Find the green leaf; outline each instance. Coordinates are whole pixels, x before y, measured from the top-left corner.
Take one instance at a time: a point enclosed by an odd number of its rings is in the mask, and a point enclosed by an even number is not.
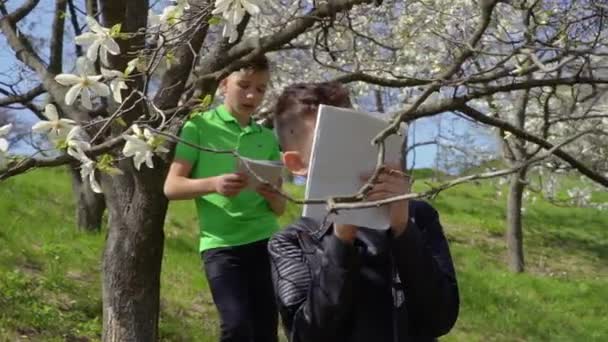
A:
[[[121,23],[119,23],[112,26],[112,28],[110,30],[110,35],[112,38],[116,38],[120,37]]]
[[[127,127],[127,125],[126,121],[122,118],[121,117],[117,117],[115,120],[115,122],[119,125],[123,127]]]
[[[106,154],[101,155],[98,159],[96,166],[97,169],[103,172],[113,176],[116,175],[120,175],[124,173],[119,169],[114,166],[115,161],[115,157],[111,155],[106,153]]]
[[[212,94],[206,94],[198,98],[198,103],[196,106],[194,111],[189,115],[190,119],[192,118],[200,112],[204,112],[205,111],[209,108],[212,103],[214,98]]]
[[[154,135],[152,139],[149,143],[153,150],[155,150],[160,146],[161,146],[165,143],[166,139],[162,136],[156,135]]]
[[[60,139],[55,142],[55,147],[59,150],[64,150],[64,151],[68,149],[67,139]]]
[[[169,68],[176,63],[177,59],[174,53],[172,52],[167,52],[165,56],[167,68]]]
[[[220,24],[222,20],[221,17],[215,16],[214,16],[208,20],[208,24],[212,26],[214,25],[218,25]]]
[[[211,94],[207,94],[203,96],[200,101],[200,107],[203,107],[203,109],[207,109],[211,104],[213,100],[213,96]]]

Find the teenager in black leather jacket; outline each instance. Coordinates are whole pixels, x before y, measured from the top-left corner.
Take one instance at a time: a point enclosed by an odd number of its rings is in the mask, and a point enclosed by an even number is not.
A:
[[[449,331],[457,319],[459,304],[458,288],[449,249],[436,211],[427,203],[420,201],[399,201],[390,204],[391,227],[385,231],[302,218],[271,238],[269,246],[274,285],[279,309],[289,340],[293,342],[410,341],[431,341]],[[279,98],[275,113],[275,126],[284,152],[283,157],[286,167],[296,175],[306,175],[318,104],[326,104],[345,107],[349,105],[348,94],[341,85],[333,83],[299,84],[288,87]],[[386,166],[368,196],[367,200],[376,200],[395,196],[409,192],[409,180],[397,167]]]

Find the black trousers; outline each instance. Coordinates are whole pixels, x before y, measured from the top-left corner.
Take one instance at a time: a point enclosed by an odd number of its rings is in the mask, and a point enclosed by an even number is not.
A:
[[[267,248],[268,239],[240,246],[216,248],[204,251],[202,255],[206,275],[214,302],[219,312],[221,323],[221,342],[277,342],[278,317],[273,287],[271,277],[270,263]]]

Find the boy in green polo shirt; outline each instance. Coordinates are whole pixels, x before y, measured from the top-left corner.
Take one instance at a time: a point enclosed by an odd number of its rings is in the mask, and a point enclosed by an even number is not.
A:
[[[199,246],[211,292],[221,319],[221,341],[250,341],[277,342],[277,314],[272,285],[267,245],[268,238],[278,229],[277,216],[282,214],[285,208],[285,200],[269,186],[262,186],[254,191],[245,189],[248,180],[246,175],[235,172],[236,159],[232,154],[208,153],[181,143],[176,146],[175,157],[165,181],[164,192],[169,199],[195,199],[200,225],[200,242]],[[279,145],[273,132],[252,121],[251,115],[262,101],[270,77],[268,61],[263,55],[220,82],[220,89],[224,95],[224,104],[212,110],[196,115],[182,126],[181,139],[196,145],[217,150],[237,150],[240,155],[251,159],[280,160]]]

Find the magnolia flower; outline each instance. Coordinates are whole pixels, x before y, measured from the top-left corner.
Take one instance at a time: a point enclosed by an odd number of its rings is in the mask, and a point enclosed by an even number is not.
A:
[[[99,53],[101,56],[101,60],[104,65],[108,65],[109,63],[107,55],[108,52],[114,55],[120,54],[120,47],[112,37],[111,30],[100,25],[94,18],[88,16],[86,18],[90,32],[86,32],[74,38],[77,45],[89,45],[86,55],[88,59],[95,62]]]
[[[91,101],[91,91],[101,96],[108,96],[110,93],[108,86],[98,81],[104,76],[100,75],[89,75],[90,63],[85,57],[79,57],[77,61],[77,67],[78,75],[74,74],[60,74],[55,77],[55,80],[59,83],[66,86],[72,86],[65,95],[65,103],[68,105],[72,105],[77,97],[80,95],[82,105],[89,110],[93,109]]]
[[[253,16],[260,13],[260,9],[259,5],[261,1],[259,0],[215,0],[215,8],[211,14],[216,15],[221,14],[226,21],[223,31],[223,37],[229,37],[229,43],[234,42],[238,36],[238,33],[236,29],[237,25],[241,22],[246,12]]]
[[[82,152],[83,155],[85,150],[91,149],[91,144],[84,139],[88,138],[85,131],[79,126],[74,126],[69,132],[66,137],[65,141],[65,145],[67,149],[68,154],[73,155],[78,155],[78,151]]]
[[[79,149],[75,149],[73,150],[68,150],[68,154],[77,160],[81,162],[80,170],[81,178],[85,183],[88,178],[92,190],[97,193],[102,193],[101,188],[95,177],[96,162],[92,160],[85,154],[83,150]]]
[[[47,104],[43,113],[48,120],[42,120],[32,126],[32,130],[37,133],[46,134],[53,139],[58,139],[66,135],[66,133],[77,123],[73,120],[69,119],[59,118],[58,113],[56,107],[52,104]]]
[[[117,103],[122,103],[122,98],[121,91],[127,89],[126,81],[127,77],[124,73],[117,70],[112,70],[101,68],[102,75],[107,79],[110,80],[110,88],[112,92],[113,98]]]
[[[160,153],[166,153],[170,151],[162,146],[154,136],[148,129],[144,129],[142,134],[141,130],[137,125],[132,125],[133,135],[122,135],[126,142],[122,152],[127,157],[133,157],[134,165],[137,170],[140,170],[141,164],[145,162],[149,169],[154,167],[152,158],[155,152]]]
[[[175,4],[164,8],[162,13],[159,19],[162,24],[168,24],[170,25],[175,24],[176,21],[181,18],[185,10],[189,9],[190,6],[187,0],[178,0],[176,1],[172,1],[176,3]]]
[[[2,137],[8,135],[8,133],[12,127],[12,124],[8,124],[1,127],[0,128],[0,169],[2,169],[6,166],[7,162],[7,158],[6,157],[8,149],[8,141]]]
[[[12,124],[8,124],[1,127],[0,128],[0,138],[4,136],[8,135],[8,133],[12,128]]]

